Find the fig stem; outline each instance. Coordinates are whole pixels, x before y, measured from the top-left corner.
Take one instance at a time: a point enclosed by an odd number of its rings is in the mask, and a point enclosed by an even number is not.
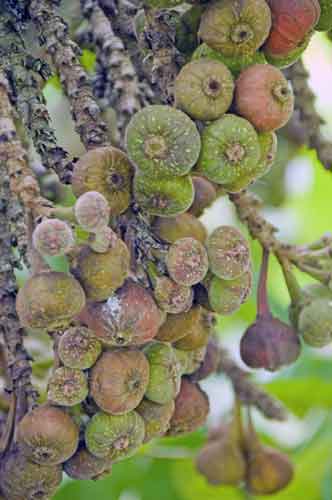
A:
[[[287,288],[291,299],[293,303],[298,302],[301,298],[302,294],[301,289],[295,276],[291,269],[289,261],[283,258],[279,257],[278,259],[282,270]]]
[[[268,265],[269,261],[269,250],[265,247],[263,247],[263,251],[261,267],[257,293],[257,316],[271,316],[271,315],[268,303],[267,290]]]

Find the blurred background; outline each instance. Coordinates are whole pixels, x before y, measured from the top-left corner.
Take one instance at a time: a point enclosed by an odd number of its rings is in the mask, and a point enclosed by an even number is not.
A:
[[[254,411],[255,423],[263,440],[288,452],[295,463],[296,471],[295,479],[289,487],[281,493],[274,496],[275,500],[332,500],[332,350],[332,346],[321,350],[305,347],[298,363],[273,375],[264,371],[252,374],[254,378],[289,408],[289,419],[283,423],[270,422]],[[98,482],[65,480],[54,500],[157,500],[233,500],[253,498],[238,490],[228,487],[211,487],[195,471],[192,459],[206,438],[206,428],[183,438],[165,438],[145,446],[134,458],[115,465],[110,476]],[[265,201],[265,217],[280,228],[279,239],[293,243],[303,243],[317,239],[325,232],[332,230],[331,210],[332,172],[326,172],[316,159],[316,153],[294,145],[284,131],[279,138],[279,154],[272,171],[253,188]],[[317,108],[326,122],[322,130],[332,141],[332,74],[331,43],[322,34],[316,34],[305,53],[304,62],[310,73],[310,84],[317,97]],[[45,93],[60,142],[74,157],[83,153],[81,144],[73,131],[66,100],[55,80],[45,87]],[[218,329],[219,336],[240,365],[239,340],[247,326],[255,319],[255,298],[254,293],[250,301],[236,314],[227,318],[219,318]],[[210,423],[215,423],[230,412],[233,402],[233,395],[229,382],[221,376],[215,376],[203,382],[203,387],[209,395],[211,404]],[[278,264],[271,258],[269,280],[269,294],[273,311],[280,319],[287,320],[288,294]],[[202,217],[209,231],[221,224],[238,224],[232,207],[226,198],[221,198]],[[260,257],[260,246],[253,242],[252,246],[256,283]],[[88,68],[91,63],[89,53],[85,53],[83,59]],[[309,279],[299,275],[299,280],[304,283]]]

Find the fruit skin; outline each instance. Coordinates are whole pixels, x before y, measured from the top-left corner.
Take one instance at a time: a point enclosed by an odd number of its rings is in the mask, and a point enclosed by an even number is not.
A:
[[[203,331],[209,331],[210,325],[210,315],[202,306],[195,306],[188,311],[183,313],[168,315],[166,320],[160,328],[156,336],[156,340],[159,340],[163,342],[175,342],[183,338],[191,335],[198,330],[198,332]]]
[[[235,58],[232,56],[227,56],[209,47],[206,43],[202,43],[195,51],[192,56],[192,60],[196,60],[202,58],[207,58],[221,62],[226,65],[236,78],[242,70],[253,64],[257,63],[262,64],[266,63],[265,56],[263,52],[257,51],[249,54],[241,55]]]
[[[124,414],[129,412],[137,407],[143,398],[149,382],[149,374],[150,370],[148,361],[142,352],[136,349],[117,349],[113,351],[104,352],[91,371],[90,378],[90,394],[98,405],[104,412],[116,415]]]
[[[328,31],[332,29],[332,4],[331,0],[319,0],[319,1],[321,12],[318,23],[315,26],[315,30],[318,31]]]
[[[163,404],[168,403],[176,397],[180,389],[181,373],[179,362],[173,349],[170,345],[159,342],[154,342],[146,347],[144,351],[150,366],[150,380],[145,395],[146,398],[156,403]]]
[[[240,231],[236,228],[231,226],[223,225],[214,230],[209,237],[206,244],[210,268],[213,274],[224,280],[233,280],[241,276],[249,269],[250,263],[250,251],[248,243]]]
[[[33,245],[40,254],[44,256],[57,256],[64,255],[74,246],[74,239],[72,231],[69,225],[64,221],[57,219],[44,219],[41,223],[37,225],[32,235]]]
[[[106,465],[104,460],[98,458],[90,453],[85,447],[81,447],[70,459],[63,464],[63,468],[67,475],[73,479],[84,480],[95,480],[105,471]]]
[[[196,217],[200,217],[203,213],[205,209],[212,205],[217,198],[217,192],[215,186],[209,181],[203,177],[197,176],[193,176],[192,179],[195,191],[194,200],[189,210],[190,214]],[[194,235],[191,235],[203,243],[206,238],[206,234],[204,240],[204,241]]]
[[[209,302],[212,309],[219,314],[224,315],[229,315],[234,314],[247,299],[252,290],[252,271],[250,269],[234,280],[227,280],[221,279],[216,276],[213,276],[208,285]]]
[[[257,50],[265,41],[269,33],[271,26],[271,12],[265,0],[225,0],[211,3],[202,15],[198,36],[210,47],[218,51],[227,56],[234,57],[251,54]]]
[[[90,368],[95,363],[101,352],[102,348],[101,344],[95,335],[93,331],[80,325],[76,327],[73,327],[67,330],[60,338],[58,346],[58,354],[61,360],[64,365],[73,368],[77,368],[82,370]]]
[[[168,429],[170,424],[170,420],[174,412],[175,405],[173,400],[167,403],[161,405],[148,400],[149,399],[143,399],[139,406],[136,409],[137,413],[142,417],[145,423],[145,434],[144,443],[149,442],[151,439],[164,436]]]
[[[30,460],[41,465],[48,466],[59,464],[69,459],[75,452],[78,446],[79,432],[78,428],[70,416],[61,409],[51,406],[46,405],[35,408],[25,415],[18,425],[18,440],[22,453]]]
[[[181,375],[190,375],[194,373],[198,369],[200,365],[203,361],[207,348],[205,344],[201,347],[197,348],[193,350],[182,350],[174,347],[174,350],[180,364],[181,368]]]
[[[63,273],[50,271],[52,272],[43,272],[30,277],[19,291],[16,300],[16,308],[22,327],[52,330],[67,327],[71,321],[83,308],[85,304],[85,294],[79,282],[70,275]]]
[[[138,204],[150,214],[162,217],[174,217],[186,211],[192,204],[194,197],[194,187],[190,176],[174,177],[164,177],[152,178],[148,176],[136,173],[134,181],[134,194]]]
[[[185,378],[182,378],[180,391],[175,400],[175,410],[171,419],[168,435],[176,436],[177,435],[189,433],[196,430],[205,423],[209,410],[209,403],[207,395],[198,385],[191,382]]]
[[[97,191],[88,191],[80,196],[76,202],[74,210],[77,221],[84,230],[96,233],[108,225],[110,214],[110,208],[108,202],[104,196]]]
[[[188,173],[198,159],[201,143],[199,134],[195,124],[185,113],[170,106],[160,105],[151,105],[145,107],[134,115],[128,125],[125,138],[127,151],[130,159],[141,171],[149,176],[181,176]]]
[[[183,329],[185,336],[176,341],[175,346],[178,349],[188,351],[198,349],[206,345],[210,334],[214,325],[215,321],[214,315],[199,305],[192,308],[187,314],[189,317],[187,320],[183,317],[177,321],[179,328]]]
[[[188,311],[191,307],[193,299],[193,293],[192,288],[179,284],[172,280],[166,277],[161,277],[156,279],[156,282],[154,288],[154,296],[159,307],[164,311],[171,314],[177,314]]]
[[[308,33],[315,27],[320,15],[320,7],[317,0],[267,0],[272,13],[272,28],[264,46],[264,50],[266,54],[275,55],[286,55],[300,44]]]
[[[242,72],[236,82],[235,97],[235,106],[238,113],[245,118],[260,132],[266,132],[273,131],[282,127],[288,122],[293,112],[294,106],[294,99],[293,92],[290,85],[279,69],[269,64],[263,65],[260,64],[251,66]]]
[[[98,339],[106,346],[116,346],[141,345],[153,339],[156,335],[160,326],[164,320],[164,316],[157,306],[149,291],[132,281],[127,280],[123,286],[112,295],[109,298],[106,302],[97,304],[89,304],[80,317],[95,333]]]
[[[77,369],[66,367],[58,367],[49,378],[47,395],[50,402],[61,406],[74,406],[82,402],[88,396],[88,386],[86,378],[83,371]]]
[[[186,112],[188,115],[197,120],[208,121],[214,120],[222,116],[229,108],[232,102],[234,90],[234,81],[231,73],[227,67],[222,63],[218,61],[205,58],[202,58],[187,64],[182,68],[175,81],[175,98],[176,106]]]
[[[91,150],[84,154],[75,165],[72,178],[72,186],[74,194],[78,197],[89,191],[96,191],[102,194],[106,199],[109,205],[111,211],[111,215],[119,215],[127,209],[130,203],[131,197],[131,187],[134,170],[127,156],[121,151],[113,147],[99,147]]]
[[[99,458],[105,458],[114,462],[133,455],[143,442],[145,434],[145,427],[144,420],[137,412],[133,411],[123,415],[111,415],[101,412],[95,414],[87,424],[85,434],[85,441],[88,451]]]
[[[300,354],[301,346],[299,338],[296,332],[288,325],[271,316],[258,316],[255,321],[246,331],[240,342],[240,351],[242,360],[252,368],[264,368],[270,371],[274,371],[285,365],[291,364],[296,361]]]
[[[192,286],[200,282],[205,276],[208,270],[209,263],[207,254],[205,248],[199,241],[189,237],[176,240],[170,247],[166,256],[166,264],[169,274],[173,280],[180,284],[188,286]]]
[[[281,69],[286,68],[294,64],[301,56],[305,50],[307,48],[312,37],[313,32],[309,32],[299,44],[292,50],[288,53],[284,55],[280,55],[266,54],[267,62]],[[332,22],[331,25],[332,27]]]
[[[130,256],[128,248],[122,240],[118,239],[113,247],[104,253],[97,253],[86,247],[82,249],[77,259],[77,275],[86,293],[87,299],[91,301],[104,301],[114,292],[122,286],[130,271]]]
[[[6,499],[11,500],[49,500],[55,493],[62,480],[62,470],[59,465],[49,466],[44,466],[31,462],[23,455],[18,447],[17,447],[1,458],[0,473],[0,488]]]
[[[318,348],[326,346],[332,342],[332,297],[326,297],[316,298],[302,308],[298,317],[298,330],[306,344]]]
[[[202,134],[202,144],[201,153],[195,171],[204,175],[211,181],[220,184],[226,184],[234,181],[253,169],[259,160],[261,152],[257,134],[253,126],[246,120],[233,114],[227,114],[206,127]]]
[[[186,212],[184,213],[172,218],[160,217],[156,217],[152,226],[154,233],[161,239],[169,243],[173,243],[179,239],[189,237],[194,238],[202,243],[204,243],[207,237],[207,232],[202,222],[198,220],[196,216],[195,216],[190,213]]]
[[[97,253],[105,253],[112,248],[116,246],[118,238],[115,232],[109,227],[105,227],[97,231],[99,233],[92,233],[89,235],[88,242],[89,245],[92,250]]]

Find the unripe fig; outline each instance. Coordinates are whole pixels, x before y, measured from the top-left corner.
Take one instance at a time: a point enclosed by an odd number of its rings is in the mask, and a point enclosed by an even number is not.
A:
[[[164,342],[175,342],[187,337],[194,336],[197,332],[199,337],[204,331],[203,335],[205,339],[205,332],[209,333],[212,325],[212,315],[201,306],[192,307],[188,312],[177,314],[168,315],[166,320],[160,328],[156,337],[156,339]],[[191,348],[195,350],[195,347]]]
[[[175,12],[178,16],[175,22],[175,45],[178,50],[187,56],[190,57],[192,53],[199,43],[197,34],[199,27],[201,15],[204,10],[204,5],[193,2],[190,2],[194,4],[189,8],[179,9],[181,14]],[[174,9],[171,13],[175,13]]]
[[[208,270],[209,263],[207,253],[203,245],[199,241],[192,238],[182,238],[175,241],[169,248],[166,258],[167,269],[171,278],[176,282],[187,286],[191,286],[200,282],[205,276]]]
[[[170,424],[170,420],[173,414],[175,406],[173,399],[167,403],[163,404],[158,404],[148,400],[149,399],[144,399],[137,408],[136,410],[143,419],[145,424],[145,436],[144,441],[145,443],[151,440],[151,439],[164,436],[168,429]]]
[[[250,263],[250,251],[248,243],[240,231],[235,227],[223,225],[215,229],[206,242],[210,268],[213,274],[225,280],[233,280],[241,276],[249,269]]]
[[[84,154],[75,165],[72,178],[72,185],[74,194],[78,197],[87,192],[92,191],[97,191],[105,197],[109,205],[111,211],[111,215],[117,215],[123,212],[128,208],[131,198],[131,188],[133,173],[133,168],[127,156],[121,151],[112,147],[99,147],[91,150]]]
[[[318,0],[267,0],[272,13],[272,28],[264,46],[264,50],[266,54],[275,55],[286,55],[300,44],[308,33],[314,28],[319,19],[320,13],[320,8]]]
[[[258,51],[242,55],[236,56],[238,57],[228,56],[210,47],[205,43],[200,44],[192,55],[192,60],[196,60],[202,58],[206,58],[214,60],[221,62],[226,65],[235,77],[244,69],[253,64],[262,64],[267,63],[263,52]]]
[[[318,31],[328,31],[332,29],[332,1],[330,0],[319,0],[320,8],[321,11],[320,16],[318,22],[315,26],[315,30]]]
[[[76,452],[71,458],[64,463],[63,468],[67,475],[73,479],[84,480],[95,480],[104,472],[106,467],[105,460],[98,458],[90,453],[85,447],[82,447],[76,451]]]
[[[172,314],[177,314],[188,311],[192,304],[193,294],[192,288],[177,283],[166,277],[157,277],[154,287],[154,296],[161,309],[166,312]]]
[[[256,64],[242,71],[236,82],[235,97],[235,106],[239,114],[245,118],[260,132],[269,132],[283,127],[289,120],[293,112],[294,106],[294,98],[292,88],[280,70],[269,64]]]
[[[244,302],[246,301],[250,294],[252,289],[252,272],[250,268],[240,276],[232,280],[227,280],[216,277],[218,276],[213,276],[208,285],[209,302],[212,309],[219,314],[224,315],[230,315],[237,311]]]
[[[202,58],[184,65],[175,81],[175,94],[176,106],[184,111],[193,118],[197,120],[208,121],[214,120],[222,116],[229,108],[232,102],[234,89],[234,83],[233,78],[228,68],[222,63],[218,61]]]
[[[152,105],[144,108],[135,114],[128,125],[126,132],[126,145],[128,154],[133,163],[145,174],[149,176],[181,176],[189,172],[196,162],[200,151],[200,136],[195,124],[185,113],[170,106],[160,105]]]
[[[88,384],[84,372],[77,369],[66,367],[58,367],[49,378],[47,396],[49,402],[62,406],[75,406],[84,400],[88,394]]]
[[[176,240],[189,237],[194,238],[202,243],[204,243],[207,237],[207,232],[202,222],[190,213],[186,212],[175,217],[170,218],[162,217],[156,217],[153,223],[153,230],[159,238],[169,243],[174,243]]]
[[[247,120],[232,114],[227,114],[206,127],[203,132],[202,137],[202,148],[197,167],[197,170],[210,180],[218,184],[228,184],[245,175],[253,169],[259,160],[261,152],[257,134],[253,126]]]
[[[49,466],[45,466],[31,462],[22,454],[17,447],[9,452],[6,456],[2,457],[0,469],[0,487],[2,492],[7,500],[49,500],[55,493],[62,480],[62,470],[59,465]]]
[[[176,348],[174,348],[175,353],[181,366],[181,375],[190,375],[194,373],[199,367],[203,361],[204,357],[206,353],[206,345],[193,350],[183,350]]]
[[[94,252],[99,253],[105,253],[112,248],[117,244],[118,237],[114,231],[109,227],[105,227],[101,229],[96,233],[91,233],[89,236],[88,243],[90,247]]]
[[[164,319],[164,315],[158,308],[150,292],[134,282],[128,280],[123,286],[112,295],[109,298],[105,303],[93,304],[89,304],[81,316],[82,321],[86,323],[94,331],[96,336],[104,345],[109,346],[141,345],[153,339]]]
[[[133,455],[143,442],[145,434],[145,429],[144,420],[137,412],[133,411],[123,415],[111,415],[101,412],[94,415],[88,423],[85,432],[85,440],[87,448],[92,454],[99,458],[105,458],[114,462]]]
[[[66,254],[74,245],[74,239],[72,231],[69,225],[64,221],[57,219],[44,219],[41,223],[37,225],[32,235],[33,245],[40,254],[44,256],[58,256]]]
[[[95,333],[91,330],[82,326],[78,326],[68,329],[60,338],[58,348],[58,354],[60,359],[65,366],[72,368],[77,368],[82,370],[87,369],[94,365],[100,354],[102,349],[101,343],[96,337]]]
[[[62,410],[58,408],[50,406],[41,406],[35,408],[24,416],[19,424],[18,431],[18,441],[22,452],[29,460],[47,466],[59,464],[69,459],[75,452],[78,446],[79,432],[78,428],[70,416]]]
[[[299,331],[302,336],[305,343],[313,347],[324,347],[332,342],[332,296],[328,297],[325,297],[313,299],[310,303],[304,306],[301,310],[298,317],[298,327]]]
[[[22,326],[27,328],[46,329],[50,331],[68,326],[71,321],[83,308],[85,304],[85,294],[79,282],[70,275],[58,272],[42,272],[31,277],[27,280],[23,287],[19,290],[16,301],[16,309]]]
[[[105,197],[97,191],[88,191],[81,195],[76,202],[75,207],[75,215],[78,222],[83,229],[87,231],[96,233],[108,225],[110,214],[110,208],[108,202]]]
[[[147,346],[144,351],[150,366],[150,378],[145,395],[146,398],[156,403],[165,404],[174,399],[180,390],[181,374],[181,369],[176,355],[173,349],[170,345],[159,342],[155,342]]]
[[[104,352],[91,371],[90,382],[90,394],[101,409],[105,412],[115,415],[127,413],[136,408],[143,398],[149,382],[149,364],[146,358],[142,352],[136,349],[117,349],[113,351]]]
[[[246,55],[255,52],[265,41],[269,33],[271,26],[271,12],[265,0],[224,0],[210,4],[202,16],[198,35],[210,47],[224,54],[235,58],[241,55]]]
[[[193,176],[192,179],[195,191],[194,200],[189,210],[190,214],[193,214],[195,217],[199,217],[203,214],[204,210],[213,204],[217,197],[217,192],[215,186],[209,181],[203,177],[197,176]],[[199,238],[195,238],[202,242],[204,242]],[[191,236],[195,237],[194,235]]]
[[[129,251],[125,243],[119,237],[114,246],[104,253],[97,253],[88,248],[83,248],[78,257],[77,262],[77,275],[86,293],[87,297],[90,301],[101,301],[105,300],[115,291],[122,286],[130,271],[130,256]]]
[[[190,316],[189,320],[181,319],[177,322],[180,329],[182,325],[188,327],[183,329],[185,336],[176,341],[175,346],[178,349],[191,351],[202,347],[206,345],[210,334],[215,322],[215,319],[213,314],[203,308],[202,306],[198,305],[193,308],[186,314]]]
[[[211,375],[217,371],[219,365],[220,359],[220,354],[217,341],[214,337],[211,337],[207,345],[204,357],[199,366],[190,376],[190,380],[193,382],[198,382],[207,378]]]
[[[209,410],[209,403],[207,395],[198,385],[191,382],[185,378],[182,378],[180,391],[175,400],[175,410],[171,419],[168,435],[177,435],[184,434],[195,431],[205,423]]]
[[[174,177],[161,177],[153,178],[148,175],[136,174],[134,180],[134,192],[138,205],[152,215],[156,215],[162,217],[174,217],[186,211],[192,204],[194,197],[194,189],[192,180],[190,176]]]

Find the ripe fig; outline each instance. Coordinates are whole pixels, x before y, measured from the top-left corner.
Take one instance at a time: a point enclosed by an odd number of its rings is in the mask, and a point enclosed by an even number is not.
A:
[[[143,353],[137,349],[117,349],[113,351],[104,352],[92,369],[90,377],[90,394],[98,405],[103,411],[114,415],[125,414],[136,408],[142,400],[147,388],[149,381],[149,364]]]
[[[279,69],[283,69],[288,67],[292,65],[298,60],[299,60],[305,50],[308,46],[314,32],[309,32],[299,44],[293,49],[284,55],[276,55],[267,53],[266,58],[267,62],[279,68]]]
[[[217,192],[215,186],[209,181],[203,177],[197,176],[193,176],[192,179],[195,191],[194,200],[190,207],[189,212],[196,217],[200,217],[203,213],[205,209],[212,205],[217,198]],[[200,241],[203,243],[207,237],[205,235],[204,241],[196,237]],[[193,233],[192,235],[187,235],[190,236],[195,237]]]
[[[69,329],[60,337],[58,348],[58,354],[60,359],[65,366],[72,368],[77,368],[82,370],[87,369],[94,365],[100,354],[102,349],[101,343],[96,337],[93,331],[80,325]]]
[[[175,410],[171,419],[168,435],[176,436],[177,435],[189,433],[195,431],[205,423],[209,410],[209,402],[207,396],[198,385],[191,382],[185,378],[182,378],[180,391],[175,400]]]
[[[203,245],[196,239],[188,237],[176,240],[169,248],[166,258],[166,264],[170,277],[176,282],[187,286],[191,286],[200,282],[205,276],[208,270],[209,263],[207,253]]]
[[[88,384],[84,372],[77,369],[66,367],[58,367],[49,378],[47,396],[49,402],[62,406],[75,406],[84,400],[88,394]]]
[[[104,459],[98,458],[90,453],[85,447],[82,447],[76,451],[76,452],[70,459],[66,461],[63,465],[64,470],[69,477],[73,479],[84,480],[94,480],[98,478],[105,470],[107,466]]]
[[[82,249],[77,259],[77,275],[86,293],[88,300],[101,302],[105,300],[114,292],[122,286],[130,271],[130,256],[129,251],[125,243],[119,237],[114,246],[104,253],[97,253],[86,247]]]
[[[265,0],[224,0],[209,4],[202,16],[198,35],[210,47],[218,51],[227,56],[235,58],[242,55],[247,55],[252,53],[262,46],[268,35],[271,27],[271,12]]]
[[[79,282],[70,275],[63,273],[50,271],[52,272],[43,272],[30,277],[19,291],[16,300],[16,309],[22,326],[27,328],[46,329],[50,331],[61,328],[67,327],[71,321],[83,308],[85,304],[85,294]]]
[[[148,400],[149,399],[143,399],[139,406],[136,409],[137,413],[143,418],[145,425],[145,434],[144,443],[149,442],[151,439],[164,436],[168,429],[170,424],[170,420],[173,414],[175,406],[173,399],[167,403],[163,404],[158,404]]]
[[[176,106],[186,112],[188,115],[197,120],[208,121],[214,120],[222,116],[229,108],[232,102],[234,89],[234,83],[232,75],[227,67],[222,63],[218,61],[206,58],[202,58],[187,64],[182,68],[175,81],[175,94]]]
[[[206,345],[210,334],[214,325],[215,321],[214,315],[199,305],[191,309],[187,314],[189,318],[185,320],[182,314],[182,320],[181,319],[177,322],[179,327],[182,326],[184,334],[186,335],[175,342],[175,346],[177,349],[190,351],[201,348]]]
[[[240,277],[242,275],[249,269],[250,263],[250,251],[248,243],[240,231],[235,227],[223,225],[215,229],[209,237],[206,243],[210,268],[213,274],[225,280],[233,280]]]
[[[208,178],[209,180],[218,184],[227,184],[233,182],[249,172],[254,168],[260,157],[261,152],[257,134],[253,126],[246,120],[238,116],[231,114],[226,114],[205,128],[202,135],[202,148],[196,170]]]
[[[299,45],[308,33],[312,30],[319,20],[320,14],[320,6],[318,0],[267,0],[272,13],[272,28],[264,46],[265,53],[271,55],[287,55]]]
[[[174,399],[180,390],[181,374],[181,368],[176,355],[173,349],[170,345],[159,342],[153,342],[144,349],[144,353],[148,360],[150,367],[150,378],[147,389],[145,393],[146,398],[156,403],[165,404]]]
[[[194,189],[192,180],[190,176],[174,177],[170,176],[153,178],[148,175],[136,174],[134,181],[134,194],[137,202],[142,209],[146,210],[149,214],[164,217],[174,217],[186,211],[192,204],[194,197]]]
[[[76,202],[74,210],[77,221],[84,230],[95,233],[104,228],[108,225],[110,214],[110,208],[108,202],[105,197],[97,191],[88,191],[81,195]]]
[[[157,277],[154,286],[154,296],[161,309],[166,312],[172,314],[177,314],[188,311],[191,307],[193,298],[193,293],[192,288],[178,283],[166,277]]]
[[[137,412],[133,411],[123,415],[111,415],[101,412],[94,415],[88,423],[85,432],[85,440],[88,451],[99,458],[104,458],[113,462],[118,461],[129,456],[133,455],[143,442],[145,434],[145,427],[144,420]]]
[[[293,112],[294,106],[294,98],[292,89],[289,83],[279,69],[269,64],[256,64],[242,71],[236,82],[235,97],[235,106],[239,114],[250,122],[258,131],[263,132],[273,131],[282,127],[288,122]]]
[[[169,243],[173,243],[177,240],[183,238],[194,238],[202,243],[204,243],[207,237],[207,232],[203,224],[193,215],[190,213],[186,212],[174,217],[169,218],[163,217],[156,217],[153,223],[153,230],[159,238]]]
[[[72,187],[75,195],[78,197],[87,192],[92,191],[97,191],[105,197],[109,205],[112,216],[120,214],[128,208],[131,198],[131,187],[134,170],[129,160],[123,152],[113,147],[99,147],[91,150],[84,154],[75,165],[72,178]]]
[[[22,453],[30,460],[41,465],[48,466],[59,464],[69,459],[75,452],[78,446],[79,432],[78,428],[70,416],[65,412],[59,408],[46,405],[35,408],[24,416],[19,424],[18,431],[18,440]]]
[[[74,246],[74,239],[72,231],[69,225],[64,221],[57,219],[44,219],[41,223],[37,225],[32,235],[33,245],[40,254],[44,256],[57,256],[64,255]]]
[[[197,161],[200,149],[200,136],[195,124],[185,113],[170,106],[160,105],[152,105],[144,108],[135,114],[128,125],[126,132],[126,144],[128,155],[132,161],[147,178],[159,176],[168,177],[181,176],[188,173]]]
[[[244,302],[246,301],[250,294],[252,289],[252,271],[249,269],[237,278],[230,280],[221,279],[216,276],[213,276],[208,285],[209,302],[212,309],[219,314],[224,315],[230,315],[237,311]]]

